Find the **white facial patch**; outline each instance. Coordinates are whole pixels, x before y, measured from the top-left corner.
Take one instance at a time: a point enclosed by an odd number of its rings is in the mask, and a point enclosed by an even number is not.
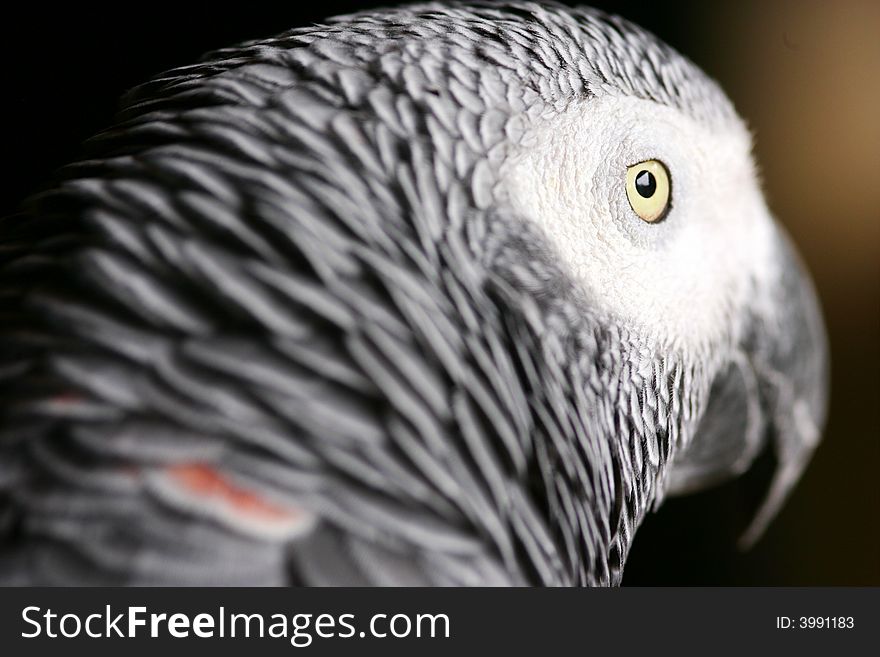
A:
[[[757,182],[750,153],[750,135],[740,122],[711,128],[690,118],[681,111],[650,101],[619,95],[606,95],[572,103],[565,111],[535,122],[520,146],[502,166],[496,191],[498,201],[540,226],[599,314],[619,320],[663,344],[687,348],[718,344],[718,340],[737,338],[735,322],[750,290],[750,277],[764,278],[772,262],[773,226]],[[629,204],[625,187],[627,167],[649,159],[660,160],[669,171],[671,186],[670,208],[663,220],[651,225],[638,217]]]

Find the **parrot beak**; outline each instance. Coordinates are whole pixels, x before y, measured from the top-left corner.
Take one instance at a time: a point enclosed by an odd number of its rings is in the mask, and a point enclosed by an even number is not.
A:
[[[765,497],[740,540],[740,547],[748,548],[759,539],[800,477],[819,441],[826,417],[829,386],[829,368],[827,338],[817,297],[808,273],[785,233],[778,227],[776,262],[780,263],[773,281],[763,287],[760,293],[766,295],[758,307],[766,311],[757,310],[751,319],[744,343],[744,354],[757,386],[756,431],[764,434],[753,444],[771,444],[776,458],[776,466]]]
[[[677,495],[700,490],[744,473],[753,465],[764,447],[770,447],[775,458],[775,469],[761,503],[740,540],[740,547],[748,548],[758,540],[800,477],[819,441],[826,414],[828,390],[828,354],[825,330],[817,298],[808,274],[785,234],[777,227],[767,273],[755,279],[755,292],[745,322],[745,328],[739,348],[726,367],[716,377],[693,441],[674,459],[667,483],[667,493]]]

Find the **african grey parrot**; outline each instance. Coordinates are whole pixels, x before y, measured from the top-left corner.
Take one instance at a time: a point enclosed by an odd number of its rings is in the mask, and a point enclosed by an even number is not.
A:
[[[692,64],[637,26],[595,10],[514,2],[464,5],[429,4],[360,13],[210,54],[199,64],[175,70],[129,93],[116,126],[88,143],[88,155],[0,227],[0,547],[0,581],[9,584],[241,584],[618,585],[635,530],[665,495],[690,491],[743,472],[767,443],[778,458],[775,477],[746,539],[757,537],[799,476],[819,438],[825,415],[827,358],[823,325],[810,280],[762,198],[750,153],[750,135],[719,88]]]

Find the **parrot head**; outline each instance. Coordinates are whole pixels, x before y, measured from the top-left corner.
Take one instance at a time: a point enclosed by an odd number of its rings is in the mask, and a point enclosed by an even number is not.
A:
[[[592,67],[582,79],[591,94],[550,104],[529,125],[521,141],[501,167],[497,187],[500,203],[539,227],[559,263],[587,300],[600,324],[621,326],[638,335],[642,350],[703,365],[707,389],[698,402],[659,496],[693,491],[743,473],[766,444],[771,443],[778,465],[766,498],[741,540],[750,545],[762,532],[801,473],[818,442],[826,414],[828,373],[826,336],[818,302],[807,273],[785,233],[766,205],[752,153],[752,135],[718,86],[692,64],[643,31],[612,17],[610,35],[586,45]]]

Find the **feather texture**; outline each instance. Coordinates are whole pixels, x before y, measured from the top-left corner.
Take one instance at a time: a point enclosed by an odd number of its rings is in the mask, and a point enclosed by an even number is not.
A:
[[[171,72],[129,93],[117,125],[89,142],[89,158],[64,170],[58,183],[0,226],[0,345],[0,542],[5,553],[0,578],[5,583],[343,584],[617,584],[635,528],[663,490],[668,463],[690,435],[711,384],[707,361],[646,350],[637,331],[599,321],[538,230],[493,203],[497,166],[535,118],[604,87],[673,106],[703,121],[723,121],[733,110],[694,67],[637,27],[597,12],[512,3],[450,7],[438,4],[359,14],[209,54],[201,63]]]

